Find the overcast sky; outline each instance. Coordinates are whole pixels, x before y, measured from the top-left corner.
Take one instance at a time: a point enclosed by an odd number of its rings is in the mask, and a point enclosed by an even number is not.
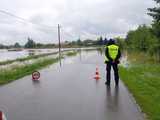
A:
[[[12,44],[16,42],[20,42],[21,44],[25,43],[28,36],[32,37],[36,42],[49,43],[57,41],[57,24],[60,24],[62,28],[62,37],[63,41],[68,40],[76,40],[79,36],[83,39],[88,38],[92,38],[94,39],[100,35],[108,37],[106,38],[117,36],[125,36],[128,31],[132,29],[135,29],[138,25],[143,24],[150,24],[152,20],[147,14],[147,8],[155,6],[153,0],[0,0],[0,10],[2,10],[11,13],[28,20],[34,24],[27,22],[19,20],[6,14],[0,13],[0,43],[5,44]],[[51,25],[53,27],[47,27]]]

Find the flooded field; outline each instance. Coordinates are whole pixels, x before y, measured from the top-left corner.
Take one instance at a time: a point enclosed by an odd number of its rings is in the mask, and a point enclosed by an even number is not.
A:
[[[20,51],[14,51],[13,49],[13,51],[5,49],[1,50],[3,49],[0,49],[0,62],[3,61],[9,60],[13,60],[19,58],[23,58],[28,56],[37,55],[48,53],[52,53],[60,51],[57,49],[59,48],[54,48],[56,49],[24,49]],[[81,49],[79,48],[63,48],[62,51],[76,49]],[[96,48],[91,48],[92,47],[88,48],[80,48],[83,49],[94,49]]]
[[[13,60],[19,58],[21,58],[33,55],[37,55],[47,53],[57,52],[59,50],[57,49],[25,49],[21,51],[12,51],[4,50],[0,50],[0,61]]]

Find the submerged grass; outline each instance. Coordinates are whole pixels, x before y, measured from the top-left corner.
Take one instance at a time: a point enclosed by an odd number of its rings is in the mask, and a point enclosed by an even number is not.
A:
[[[142,61],[137,62],[134,62],[132,58],[131,62],[132,60],[132,64],[131,67],[127,68],[121,67],[120,70],[120,74],[121,78],[128,87],[128,88],[133,94],[137,102],[140,106],[143,112],[147,114],[147,119],[152,120],[160,120],[160,91],[159,93],[160,87],[160,64],[158,63],[151,63],[151,61],[146,62],[144,55],[143,54]],[[136,58],[135,54],[133,55],[131,55],[130,60],[134,55],[134,59],[140,59],[139,53],[138,58]]]
[[[71,52],[67,52],[66,55],[69,56],[74,56],[78,53],[75,51],[69,51]]]

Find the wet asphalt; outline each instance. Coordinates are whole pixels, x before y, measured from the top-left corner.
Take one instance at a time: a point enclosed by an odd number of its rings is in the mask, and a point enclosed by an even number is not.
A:
[[[119,87],[115,87],[115,85],[112,76],[111,87],[106,87],[104,83],[105,83],[105,66],[103,63],[103,57],[97,52],[83,52],[75,57],[65,58],[62,62],[62,66],[55,64],[48,67],[40,71],[41,77],[39,82],[32,82],[31,75],[6,85],[0,87],[0,109],[4,111],[8,119],[9,120],[143,120],[143,116],[140,112],[138,108],[130,94],[122,82],[121,81]],[[97,81],[93,79],[95,75],[96,66],[98,66],[100,74],[101,80]]]

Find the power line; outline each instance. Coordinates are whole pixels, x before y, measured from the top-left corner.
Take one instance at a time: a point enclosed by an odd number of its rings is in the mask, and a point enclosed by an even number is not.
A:
[[[18,16],[9,12],[2,10],[0,10],[0,13],[2,13],[10,16],[25,22],[30,23],[34,25],[35,25],[45,28],[53,29],[54,27],[54,29],[58,27],[54,26],[51,26],[45,25],[34,23],[28,20]]]
[[[45,25],[34,23],[24,18],[18,16],[9,12],[4,10],[0,10],[0,14],[1,13],[8,15],[12,17],[20,20],[26,23],[29,23],[40,27],[46,29],[46,28],[51,29],[57,29],[57,26],[51,26]],[[66,35],[70,37],[74,37],[77,36],[70,33],[66,32],[62,27],[62,29],[65,34]],[[20,22],[19,20],[18,22]],[[60,25],[59,27],[61,27]]]
[[[66,32],[63,28],[60,30],[64,30],[62,31],[66,36],[71,37],[76,37],[75,33],[74,35],[68,32]]]

